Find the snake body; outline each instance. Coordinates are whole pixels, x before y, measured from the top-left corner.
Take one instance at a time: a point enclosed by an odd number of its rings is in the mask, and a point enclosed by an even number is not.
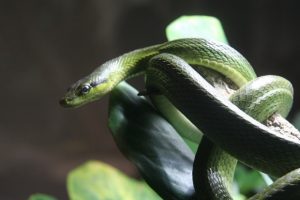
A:
[[[81,79],[69,87],[68,91],[65,96],[61,101],[62,105],[70,107],[77,107],[96,100],[100,98],[109,92],[121,81],[140,74],[144,73],[148,65],[149,60],[156,55],[163,53],[169,53],[178,56],[191,65],[206,67],[213,69],[223,74],[233,81],[236,85],[241,86],[251,80],[256,76],[251,66],[243,56],[235,50],[229,46],[212,42],[204,39],[197,39],[192,38],[188,39],[182,39],[173,41],[136,50],[125,54],[106,62],[97,68],[89,75]]]
[[[196,160],[204,156],[197,156],[204,152],[213,155],[211,160],[204,161],[211,166],[216,166],[214,170],[220,172],[218,177],[214,177],[214,173],[206,173],[213,191],[217,193],[213,198],[230,199],[230,195],[228,191],[231,176],[228,168],[221,166],[231,162],[232,166],[237,162],[231,156],[223,151],[224,150],[248,165],[276,177],[284,175],[300,166],[300,146],[299,142],[283,136],[269,129],[258,121],[262,121],[274,113],[279,113],[286,116],[291,107],[293,93],[291,84],[286,80],[277,76],[268,76],[256,79],[256,75],[248,61],[239,53],[229,46],[202,39],[189,38],[177,40],[133,51],[111,60],[103,64],[87,76],[74,83],[68,90],[65,96],[60,102],[65,107],[77,107],[96,100],[108,93],[120,82],[128,78],[144,73],[147,77],[147,93],[152,94],[162,94],[198,127],[205,135],[197,153]],[[197,68],[208,68],[222,74],[233,82],[240,90],[229,99],[247,113],[242,111],[228,100],[216,92],[212,86],[190,66]],[[199,142],[199,135],[197,131],[192,134],[184,134],[181,129],[181,134],[188,139],[195,142]],[[200,170],[194,170],[195,175],[201,177],[204,173],[200,174]],[[204,166],[195,166],[195,169],[199,167],[207,171]],[[208,147],[200,151],[204,146]],[[254,101],[252,105],[248,103]],[[257,121],[249,116],[253,116]],[[211,141],[217,146],[212,145]]]

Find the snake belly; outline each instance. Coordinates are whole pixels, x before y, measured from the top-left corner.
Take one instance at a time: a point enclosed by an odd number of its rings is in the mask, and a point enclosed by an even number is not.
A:
[[[147,76],[147,90],[152,94],[158,91],[163,94],[199,128],[206,134],[207,140],[212,142],[243,162],[250,166],[275,176],[280,176],[300,166],[300,145],[296,142],[278,135],[253,119],[215,92],[211,86],[197,73],[191,73],[194,71],[188,66],[208,68],[217,71],[234,82],[238,87],[242,87],[250,81],[257,78],[251,66],[245,58],[235,50],[229,46],[202,39],[189,38],[177,40],[133,51],[111,60],[103,64],[95,70],[89,75],[81,79],[72,85],[60,102],[64,107],[77,107],[96,100],[108,93],[120,82],[126,79],[146,72]],[[182,136],[194,142],[199,142],[199,133],[188,134],[179,131]],[[238,102],[242,95],[236,95],[232,100]],[[227,192],[228,185],[225,179],[225,187]],[[225,172],[224,177],[228,177],[229,172]],[[160,57],[152,58],[163,54],[164,58]],[[287,151],[281,152],[282,148]],[[288,106],[284,109],[289,110]],[[151,60],[149,68],[149,59]],[[172,59],[168,59],[171,55]]]

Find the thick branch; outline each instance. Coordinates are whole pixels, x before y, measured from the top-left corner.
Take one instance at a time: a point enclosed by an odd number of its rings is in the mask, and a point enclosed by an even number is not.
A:
[[[215,89],[228,98],[232,94],[238,89],[236,85],[231,81],[227,78],[220,74],[212,70],[206,69],[204,70],[200,68],[198,71],[202,76],[206,78],[207,81],[215,87]],[[264,122],[262,123],[264,124],[271,129],[276,131],[278,133],[295,140],[299,141],[300,139],[300,132],[289,122],[279,114],[275,113]]]

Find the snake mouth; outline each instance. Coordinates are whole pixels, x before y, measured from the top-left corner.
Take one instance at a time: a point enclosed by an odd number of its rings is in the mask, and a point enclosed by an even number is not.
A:
[[[63,98],[59,100],[59,104],[64,107],[66,108],[75,107],[75,106],[70,103],[71,101],[71,100],[67,98]]]
[[[59,102],[60,105],[65,108],[77,108],[82,106],[89,102],[88,100],[87,102],[81,101],[80,97],[78,100],[78,98],[64,97],[60,99]]]

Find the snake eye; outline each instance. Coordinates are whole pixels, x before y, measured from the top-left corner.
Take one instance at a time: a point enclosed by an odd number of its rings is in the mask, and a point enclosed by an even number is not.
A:
[[[84,95],[88,93],[90,91],[91,87],[90,85],[85,85],[81,87],[79,91],[79,95]]]

